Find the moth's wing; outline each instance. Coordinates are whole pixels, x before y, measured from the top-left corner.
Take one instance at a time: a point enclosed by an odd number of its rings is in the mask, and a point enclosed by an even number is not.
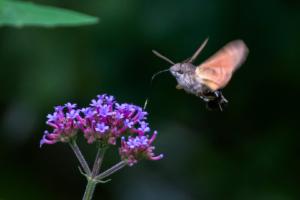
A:
[[[247,56],[248,52],[248,48],[242,40],[236,40],[227,44],[215,54],[205,61],[196,68],[196,79],[205,85],[213,91],[215,91],[224,87],[225,87],[230,80],[233,73],[245,60]]]

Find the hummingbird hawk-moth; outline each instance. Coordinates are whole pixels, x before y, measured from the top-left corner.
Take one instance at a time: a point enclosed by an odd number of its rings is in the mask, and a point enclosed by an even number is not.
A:
[[[160,72],[169,71],[175,77],[178,83],[176,87],[178,89],[182,89],[189,93],[193,94],[201,98],[206,103],[208,108],[214,109],[215,108],[219,108],[222,112],[222,107],[228,103],[228,100],[222,95],[221,89],[227,85],[231,78],[235,70],[239,68],[246,58],[248,53],[248,48],[242,40],[236,40],[232,41],[227,44],[212,56],[196,67],[193,63],[205,46],[208,40],[207,38],[193,55],[189,58],[179,63],[175,63],[166,57],[156,51],[152,50],[155,55],[168,62],[173,65],[168,69]]]

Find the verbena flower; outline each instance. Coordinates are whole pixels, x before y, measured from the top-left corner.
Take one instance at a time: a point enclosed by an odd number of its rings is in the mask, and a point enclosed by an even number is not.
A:
[[[78,118],[80,127],[83,132],[86,139],[88,143],[92,143],[96,141],[99,141],[110,144],[115,145],[117,140],[122,134],[129,133],[133,134],[134,133],[141,135],[150,130],[147,123],[144,122],[148,113],[138,106],[126,103],[122,104],[118,104],[115,100],[113,96],[104,95],[98,95],[97,98],[92,100],[90,107],[82,109]]]
[[[152,144],[156,137],[157,133],[156,131],[155,131],[150,139],[145,135],[139,135],[134,137],[130,136],[129,136],[127,142],[125,138],[126,137],[122,137],[121,143],[121,147],[119,149],[119,153],[122,159],[127,161],[128,165],[131,166],[135,164],[140,160],[144,159],[153,160],[159,160],[163,158],[163,154],[161,154],[157,156],[154,155],[153,151],[155,148]]]
[[[119,153],[122,159],[127,161],[128,165],[132,166],[141,159],[156,160],[162,159],[163,155],[155,156],[153,152],[154,148],[152,144],[156,137],[157,133],[155,130],[150,139],[149,137],[150,127],[146,121],[148,113],[138,106],[126,103],[121,104],[117,103],[113,96],[105,95],[98,95],[97,98],[92,100],[89,107],[78,109],[76,104],[67,103],[63,106],[56,106],[54,114],[47,114],[48,119],[46,123],[53,128],[52,132],[46,131],[39,145],[48,144],[53,144],[57,142],[68,142],[77,134],[78,130],[82,131],[88,143],[99,142],[112,145],[116,145],[117,139],[121,138],[121,146],[119,149]],[[130,135],[126,142],[125,135]]]
[[[80,111],[76,108],[76,104],[75,104],[68,103],[63,106],[57,106],[55,107],[55,111],[53,114],[49,114],[47,115],[48,121],[47,119],[46,124],[53,128],[53,129],[52,133],[46,130],[42,139],[40,142],[40,147],[44,144],[53,144],[57,142],[69,142],[71,138],[75,136],[77,133],[79,126],[78,128],[78,123],[77,119]]]

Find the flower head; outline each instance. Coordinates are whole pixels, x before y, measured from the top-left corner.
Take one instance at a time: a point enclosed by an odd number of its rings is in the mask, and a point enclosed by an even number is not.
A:
[[[53,114],[49,114],[47,115],[48,121],[47,119],[46,124],[53,128],[53,132],[46,131],[45,130],[44,135],[40,143],[40,147],[44,144],[53,144],[57,142],[68,142],[71,138],[75,136],[79,127],[78,128],[78,123],[77,118],[79,117],[79,113],[80,111],[76,108],[76,104],[67,103],[65,106],[57,106],[54,108],[55,110]]]
[[[141,107],[131,104],[124,103],[122,104],[117,103],[114,97],[105,94],[101,95],[97,95],[97,99],[93,99],[88,108],[81,109],[79,121],[81,130],[83,131],[84,135],[88,142],[88,143],[92,143],[96,141],[100,141],[106,143],[114,145],[116,144],[116,140],[126,133],[136,133],[142,136],[145,132],[149,132],[150,130],[147,123],[145,122],[147,113]]]
[[[153,134],[149,139],[150,127],[146,120],[148,113],[138,106],[126,103],[119,104],[113,96],[102,94],[104,95],[99,95],[94,99],[91,102],[89,107],[79,109],[76,104],[67,103],[63,106],[56,106],[54,113],[47,115],[47,120],[46,124],[52,127],[53,131],[45,131],[42,140],[40,141],[40,145],[47,144],[53,144],[57,142],[69,142],[77,134],[78,130],[81,130],[88,143],[99,142],[106,145],[116,145],[118,139],[122,138],[121,141],[121,146],[119,149],[119,153],[122,159],[127,161],[130,166],[142,159],[157,160],[161,159],[163,155],[154,156],[154,147],[152,144],[156,137],[157,133],[155,130]],[[125,135],[129,135],[127,139],[125,139]]]
[[[150,139],[149,140],[148,136],[143,135],[139,135],[135,137],[133,137],[129,136],[127,142],[125,138],[126,137],[122,137],[121,146],[119,149],[119,153],[121,157],[123,160],[127,160],[129,166],[131,166],[135,164],[140,160],[144,159],[153,160],[159,160],[163,158],[163,154],[161,154],[157,156],[154,155],[153,151],[155,148],[152,144],[156,137],[157,133],[156,131],[155,131]]]

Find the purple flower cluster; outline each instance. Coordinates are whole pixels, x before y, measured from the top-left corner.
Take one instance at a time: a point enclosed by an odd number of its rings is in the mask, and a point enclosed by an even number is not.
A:
[[[76,104],[75,104],[68,103],[63,106],[57,106],[55,107],[55,111],[53,114],[49,114],[47,115],[48,121],[47,119],[46,124],[52,127],[54,131],[50,132],[46,130],[42,139],[40,142],[40,147],[44,144],[53,144],[57,142],[69,142],[71,138],[72,138],[76,135],[79,128],[79,125],[76,119],[79,115],[79,111],[80,110],[76,109]]]
[[[97,99],[93,99],[90,105],[90,107],[82,109],[83,116],[79,118],[81,128],[88,143],[92,143],[97,140],[106,142],[113,145],[116,143],[116,139],[120,137],[123,133],[135,133],[139,135],[142,135],[150,131],[150,129],[145,121],[146,119],[147,112],[143,111],[140,107],[130,104],[118,104],[114,99],[114,97],[105,95],[98,95]]]
[[[154,148],[151,145],[157,135],[156,130],[149,140],[147,134],[151,131],[146,120],[147,113],[141,107],[131,104],[124,103],[120,104],[116,102],[113,96],[104,94],[102,95],[98,95],[97,98],[92,100],[89,107],[86,108],[78,109],[75,104],[68,103],[63,106],[57,106],[54,113],[47,116],[47,124],[53,128],[52,132],[45,131],[45,133],[40,143],[41,145],[46,144],[53,144],[57,142],[68,142],[77,135],[78,130],[82,131],[88,143],[99,142],[112,145],[116,145],[117,139],[122,137],[121,146],[119,150],[122,159],[127,160],[130,165],[136,163],[140,158],[144,158],[152,160],[157,160],[163,157],[161,156],[154,156],[153,152]],[[125,142],[124,134],[129,134],[128,141]]]
[[[141,135],[134,137],[128,137],[128,140],[126,141],[125,137],[122,137],[121,146],[119,149],[119,153],[120,153],[122,159],[128,161],[129,166],[131,166],[138,162],[138,160],[146,159],[151,160],[158,160],[163,158],[163,154],[161,154],[157,156],[154,155],[153,150],[156,148],[153,146],[151,146],[156,137],[157,133],[155,130],[151,138],[149,140],[148,136],[142,135]]]

